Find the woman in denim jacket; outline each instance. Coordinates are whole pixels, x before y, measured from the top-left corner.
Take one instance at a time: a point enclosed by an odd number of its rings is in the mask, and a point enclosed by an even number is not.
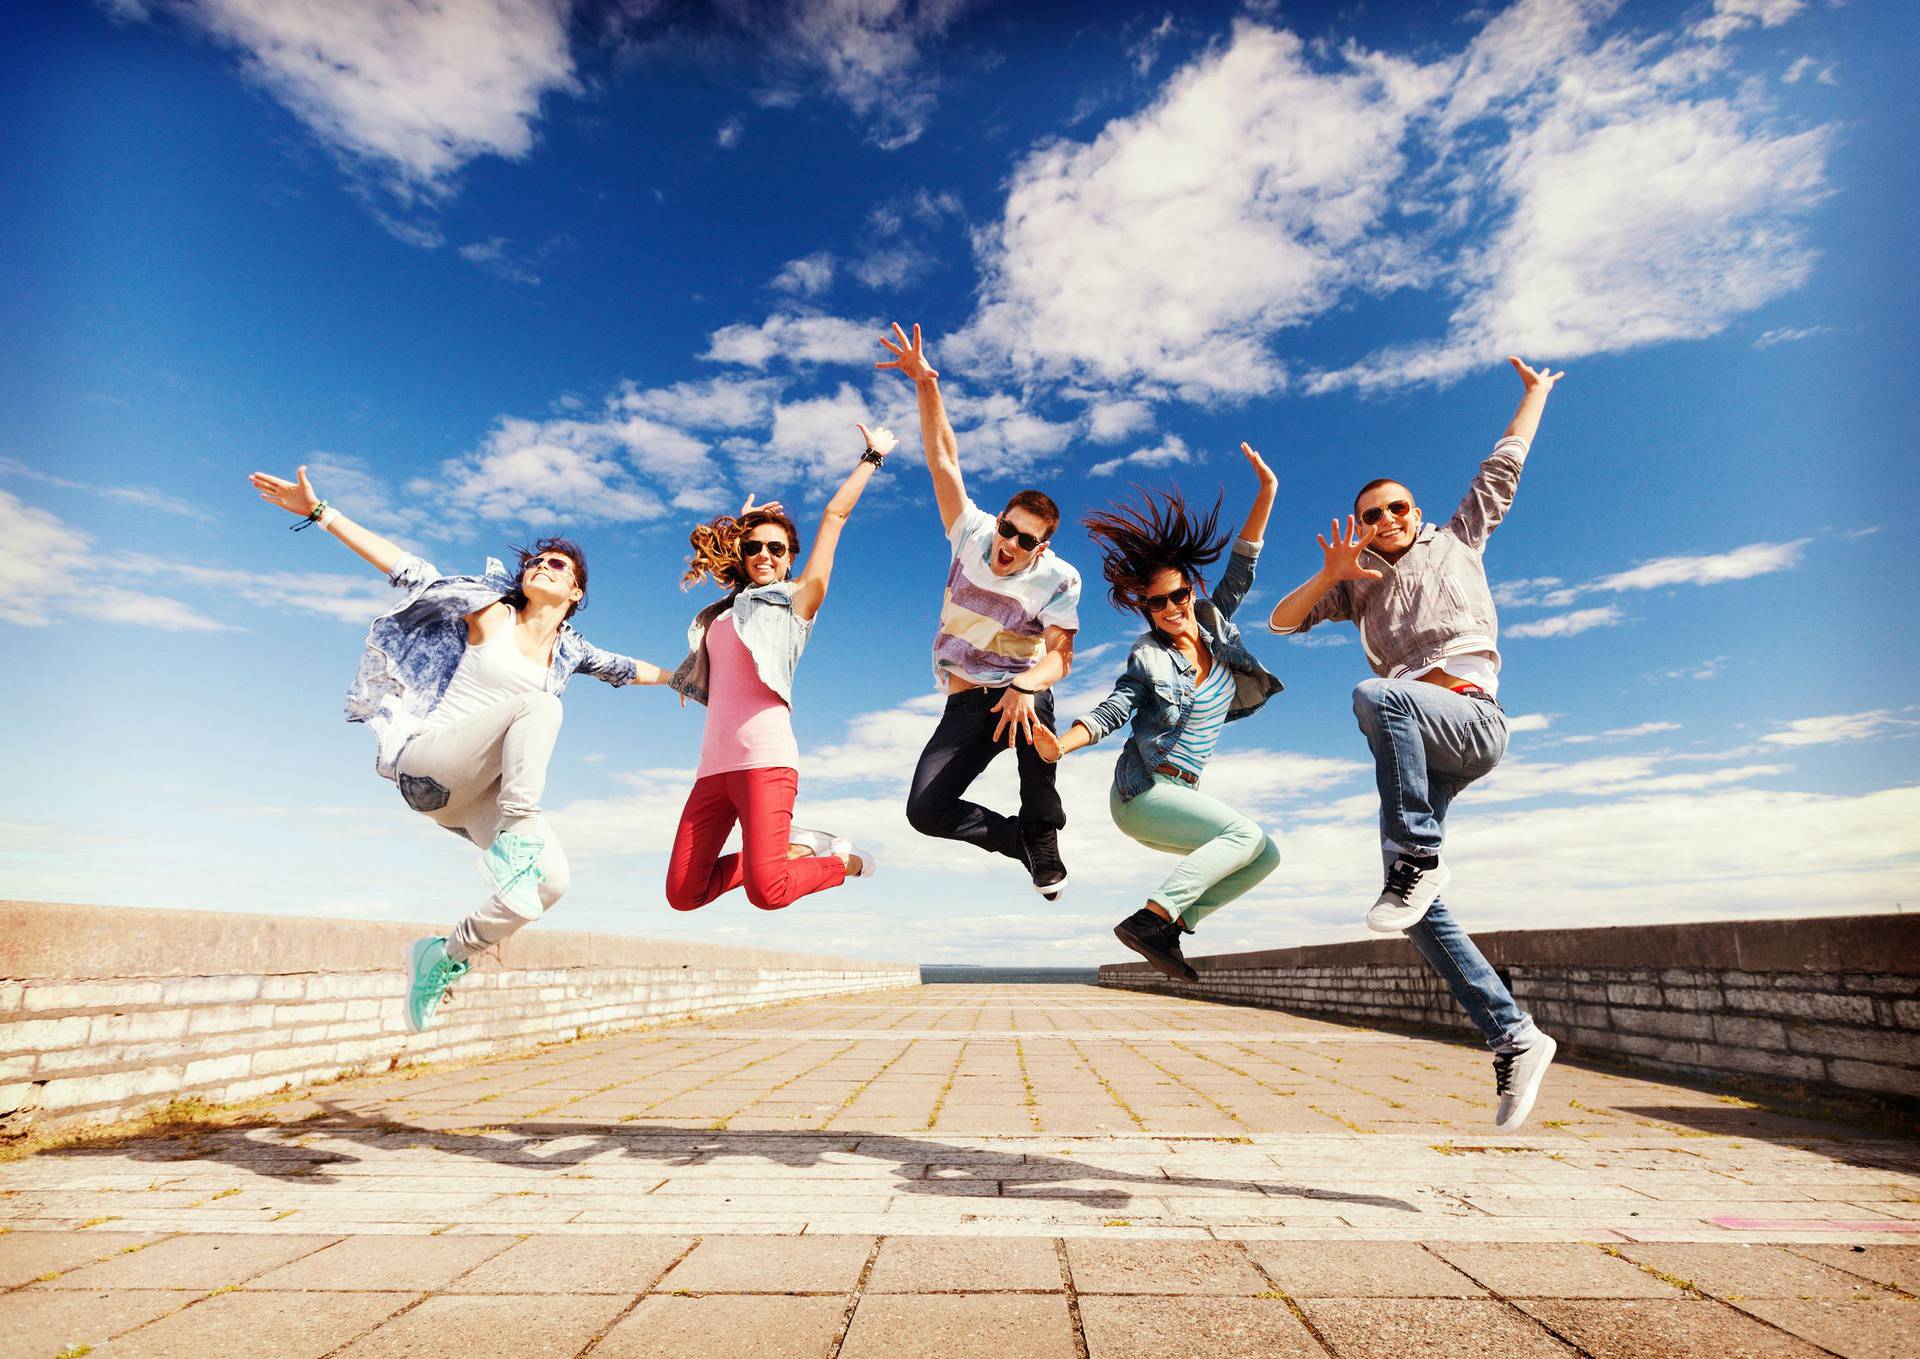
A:
[[[675,910],[695,910],[738,886],[760,909],[779,909],[808,894],[839,885],[849,876],[872,876],[874,856],[819,832],[792,830],[791,817],[797,790],[797,746],[791,724],[792,685],[796,667],[829,584],[838,539],[861,493],[896,441],[888,430],[858,427],[867,445],[862,457],[825,509],[814,549],[798,579],[788,579],[799,549],[798,530],[777,502],[754,507],[751,495],[740,513],[700,525],[690,534],[694,552],[682,588],[710,576],[729,593],[697,614],[689,630],[689,654],[668,681],[675,691],[708,707],[700,764],[672,844],[666,882],[667,901]],[[741,852],[722,856],[721,849],[737,821],[743,831]]]
[[[1179,935],[1265,878],[1280,861],[1276,844],[1252,819],[1197,789],[1224,724],[1256,712],[1282,686],[1246,650],[1232,616],[1254,582],[1255,566],[1278,482],[1257,452],[1240,445],[1259,481],[1256,497],[1216,590],[1207,597],[1202,570],[1219,559],[1227,541],[1216,530],[1219,508],[1197,523],[1177,492],[1163,500],[1149,493],[1144,511],[1128,507],[1087,517],[1086,526],[1104,548],[1103,569],[1115,607],[1137,610],[1150,626],[1136,641],[1112,693],[1059,738],[1041,728],[1035,747],[1048,760],[1096,743],[1130,721],[1131,731],[1116,765],[1109,805],[1115,823],[1128,836],[1152,848],[1185,856],[1144,905],[1114,929],[1117,937],[1170,979],[1197,980],[1180,950]]]
[[[443,935],[418,939],[408,948],[408,1027],[425,1029],[451,984],[470,969],[472,955],[501,942],[556,903],[569,884],[568,860],[540,810],[547,769],[561,723],[560,695],[573,673],[586,674],[617,686],[666,683],[668,675],[658,667],[594,647],[566,621],[586,603],[585,554],[568,539],[546,538],[521,553],[513,574],[491,557],[479,576],[444,576],[432,565],[352,521],[317,496],[302,466],[293,482],[259,472],[250,477],[261,498],[303,518],[296,530],[316,523],[385,575],[406,598],[375,620],[345,708],[348,720],[367,724],[377,736],[376,770],[395,782],[408,805],[478,847],[494,893],[484,905]]]

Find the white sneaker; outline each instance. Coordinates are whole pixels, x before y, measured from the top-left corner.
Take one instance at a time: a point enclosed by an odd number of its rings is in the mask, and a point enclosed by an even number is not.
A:
[[[836,841],[837,848],[835,852],[851,859],[859,865],[857,875],[849,874],[864,879],[872,878],[877,872],[877,859],[871,852],[854,847],[844,841]]]
[[[791,827],[789,832],[788,843],[805,847],[813,857],[832,857],[849,853],[851,842],[825,831]]]
[[[1388,871],[1385,887],[1367,915],[1365,924],[1374,932],[1388,934],[1401,932],[1415,925],[1422,919],[1450,881],[1450,872],[1443,862],[1437,860],[1432,868],[1424,869],[1404,857],[1397,857]]]
[[[1556,1041],[1542,1032],[1534,1043],[1517,1053],[1497,1054],[1494,1059],[1497,1086],[1500,1100],[1495,1129],[1501,1132],[1514,1132],[1524,1123],[1533,1106],[1544,1076],[1557,1051]]]

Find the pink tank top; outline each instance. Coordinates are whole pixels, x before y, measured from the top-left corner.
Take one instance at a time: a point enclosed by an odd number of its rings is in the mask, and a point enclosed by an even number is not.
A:
[[[797,767],[797,748],[788,707],[761,679],[751,654],[739,637],[730,612],[721,614],[708,629],[705,640],[710,665],[708,710],[697,777],[748,769]]]

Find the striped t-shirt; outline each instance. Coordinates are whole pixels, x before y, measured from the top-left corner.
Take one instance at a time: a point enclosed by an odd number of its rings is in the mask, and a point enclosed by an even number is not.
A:
[[[949,535],[953,553],[939,625],[932,649],[936,679],[944,689],[949,673],[981,686],[1002,685],[1034,666],[1044,653],[1044,629],[1051,626],[1075,632],[1082,578],[1077,570],[1049,549],[1038,553],[1025,569],[1008,576],[995,576],[988,565],[998,544],[997,517],[981,510],[969,499],[955,519]]]
[[[1192,707],[1173,747],[1167,752],[1166,761],[1196,777],[1202,773],[1218,742],[1234,692],[1234,686],[1227,666],[1216,658],[1208,675],[1196,691]]]

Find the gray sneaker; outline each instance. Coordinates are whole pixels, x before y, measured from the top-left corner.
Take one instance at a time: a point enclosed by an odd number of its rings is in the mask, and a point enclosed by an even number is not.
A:
[[[1497,1088],[1500,1100],[1495,1129],[1501,1132],[1513,1132],[1520,1128],[1530,1113],[1545,1074],[1557,1051],[1557,1043],[1542,1032],[1533,1043],[1518,1052],[1496,1054],[1494,1060]]]
[[[1383,890],[1367,914],[1366,924],[1373,932],[1385,934],[1399,933],[1420,922],[1450,880],[1450,873],[1445,864],[1436,858],[1429,867],[1402,856],[1395,859],[1388,872]]]

